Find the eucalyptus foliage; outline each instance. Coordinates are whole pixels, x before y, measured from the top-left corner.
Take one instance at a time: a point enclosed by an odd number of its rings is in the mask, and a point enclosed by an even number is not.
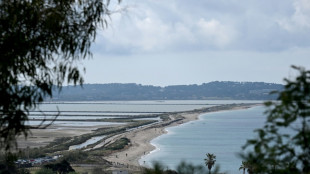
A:
[[[247,144],[243,147],[247,150],[252,149],[249,153],[243,155],[243,157],[251,167],[252,173],[301,173],[310,174],[310,93],[310,72],[301,67],[297,67],[293,66],[294,69],[298,70],[299,74],[294,80],[285,79],[286,84],[283,91],[278,92],[278,100],[266,103],[267,109],[266,113],[267,115],[267,119],[264,127],[255,131],[258,133],[256,138],[247,141]]]
[[[27,123],[29,111],[37,107],[38,103],[42,102],[45,97],[52,97],[54,89],[61,89],[62,84],[66,83],[77,84],[82,84],[83,80],[79,66],[79,62],[87,57],[91,56],[90,47],[95,38],[98,27],[106,27],[107,22],[105,18],[111,14],[109,7],[109,1],[99,0],[1,0],[0,3],[0,107],[0,147],[8,151],[12,146],[16,147],[16,137],[20,135],[28,136],[29,128],[24,124]]]

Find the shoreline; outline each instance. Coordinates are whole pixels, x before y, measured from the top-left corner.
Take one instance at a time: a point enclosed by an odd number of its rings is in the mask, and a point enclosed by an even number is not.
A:
[[[151,142],[154,139],[162,135],[167,133],[166,128],[178,126],[188,122],[198,120],[200,115],[208,113],[223,111],[228,111],[235,110],[246,109],[262,105],[262,104],[243,104],[230,107],[232,106],[215,108],[206,108],[201,110],[187,111],[174,114],[169,114],[170,121],[164,121],[154,126],[151,126],[136,130],[124,133],[116,138],[125,137],[130,139],[131,143],[128,147],[124,149],[114,153],[104,158],[104,159],[116,164],[121,164],[125,166],[144,167],[148,167],[139,163],[140,159],[144,156],[154,152],[156,150],[156,146],[152,145]]]

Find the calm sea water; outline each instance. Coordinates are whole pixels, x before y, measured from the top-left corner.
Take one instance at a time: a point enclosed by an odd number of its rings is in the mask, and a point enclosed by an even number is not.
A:
[[[145,156],[140,159],[140,164],[151,166],[153,161],[160,161],[170,168],[174,170],[181,160],[183,160],[198,165],[204,165],[204,158],[206,157],[205,153],[212,153],[216,155],[216,164],[219,164],[222,171],[233,174],[243,172],[238,170],[242,161],[236,154],[242,151],[241,147],[245,144],[246,140],[255,136],[252,130],[263,127],[265,119],[264,113],[265,108],[262,106],[242,110],[238,110],[217,112],[201,115],[199,120],[186,123],[176,127],[167,128],[168,133],[157,138],[156,138],[150,142],[158,148],[156,150]]]

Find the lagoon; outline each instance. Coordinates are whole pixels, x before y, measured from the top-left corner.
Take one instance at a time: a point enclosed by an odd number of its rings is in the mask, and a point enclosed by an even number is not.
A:
[[[73,102],[47,102],[40,104],[36,110],[30,111],[29,121],[27,123],[28,125],[35,126],[40,124],[42,119],[53,119],[59,114],[58,119],[63,121],[55,121],[54,124],[58,124],[61,126],[75,127],[78,126],[96,126],[114,124],[110,122],[96,122],[92,121],[85,122],[85,120],[93,120],[107,118],[123,118],[138,117],[142,115],[147,117],[149,114],[148,120],[159,120],[159,117],[153,117],[159,115],[162,113],[177,112],[211,107],[219,105],[237,103],[260,103],[263,101],[247,100],[162,100],[158,101],[93,101],[89,102],[85,101]],[[47,121],[45,124],[51,123]],[[134,119],[139,121],[139,118]],[[70,121],[73,119],[77,121]]]

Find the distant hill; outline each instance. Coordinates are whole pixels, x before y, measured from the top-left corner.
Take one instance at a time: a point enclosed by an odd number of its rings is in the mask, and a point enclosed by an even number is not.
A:
[[[283,89],[283,85],[271,83],[257,82],[229,82],[231,81],[223,82],[216,81],[214,82],[206,83],[199,85],[176,85],[164,87],[136,84],[132,83],[128,84],[112,83],[114,84],[84,84],[82,89],[80,86],[75,87],[73,86],[65,86],[59,95],[56,91],[53,99],[47,99],[47,101],[92,101],[115,100],[192,100],[221,99],[244,100],[268,100],[273,99],[276,97],[268,94],[272,91]]]

